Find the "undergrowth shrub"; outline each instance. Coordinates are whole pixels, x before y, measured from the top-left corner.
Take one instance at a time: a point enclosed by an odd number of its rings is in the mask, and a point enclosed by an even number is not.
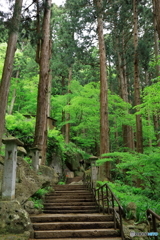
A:
[[[43,209],[44,207],[43,203],[44,201],[43,196],[51,191],[53,189],[50,187],[44,187],[46,188],[42,188],[38,190],[38,191],[34,193],[35,194],[31,196],[29,200],[34,202],[34,207],[38,209]]]
[[[118,181],[123,184],[123,183],[132,187],[132,191],[136,191],[141,192],[141,194],[153,200],[158,200],[160,197],[160,193],[159,189],[160,183],[159,171],[160,167],[160,148],[156,147],[158,148],[155,148],[150,152],[146,154],[142,154],[134,152],[133,153],[125,152],[118,152],[103,154],[104,159],[101,159],[97,161],[97,165],[101,165],[103,163],[107,161],[111,161],[112,168],[111,173],[113,182],[114,181]],[[137,187],[137,183],[139,179],[141,183],[141,187],[139,190]],[[135,189],[133,188],[136,187]]]
[[[146,215],[146,210],[149,208],[156,212],[158,214],[160,214],[160,204],[159,200],[153,200],[149,198],[143,194],[143,190],[140,188],[133,187],[126,185],[119,181],[115,181],[114,183],[108,182],[107,182],[113,192],[119,200],[121,205],[123,208],[127,219],[133,218],[132,217],[132,213],[128,210],[127,206],[130,202],[134,202],[136,205],[136,221],[139,223],[147,220]],[[106,182],[97,181],[98,185],[102,185]]]

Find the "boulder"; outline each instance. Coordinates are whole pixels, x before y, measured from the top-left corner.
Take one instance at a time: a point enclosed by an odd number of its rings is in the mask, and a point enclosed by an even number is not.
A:
[[[10,234],[4,235],[6,234],[0,234],[0,240],[28,240],[29,238],[30,232],[26,232],[23,234]]]
[[[28,214],[25,210],[17,200],[12,200],[14,201],[1,201],[0,204],[0,220],[1,218],[0,225],[0,234],[8,233],[12,233],[17,234],[23,233],[27,231],[27,232],[31,232],[33,231],[31,222]]]
[[[38,214],[42,213],[42,209],[36,209],[34,206],[34,202],[32,201],[27,201],[23,206],[26,211],[30,214]]]
[[[53,185],[54,182],[54,184],[58,182],[58,177],[56,173],[53,171],[55,170],[46,166],[40,166],[40,169],[38,173],[37,173],[32,169],[31,168],[29,164],[20,157],[18,157],[17,164],[18,168],[17,166],[16,186],[16,193],[15,191],[16,199],[22,204],[23,204],[39,189],[45,186]]]
[[[132,215],[131,214],[130,219],[132,217],[132,219],[136,220],[136,210],[137,208],[135,203],[134,202],[130,202],[129,204],[128,202],[127,209],[130,213],[131,212]]]
[[[46,177],[50,178],[49,179],[50,184],[53,185],[57,183],[58,183],[58,175],[53,168],[47,166],[41,165],[39,168],[39,173],[42,173],[40,174],[40,178],[42,177],[43,179],[43,176]]]

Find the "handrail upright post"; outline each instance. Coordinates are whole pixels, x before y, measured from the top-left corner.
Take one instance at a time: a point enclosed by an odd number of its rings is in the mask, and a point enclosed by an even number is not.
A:
[[[106,183],[106,191],[107,205],[107,213],[110,213],[109,206],[109,198],[108,187]]]
[[[122,221],[122,211],[120,205],[119,208],[119,212],[120,224],[120,228],[121,236],[122,240],[124,240],[123,228]]]
[[[101,189],[102,202],[103,213],[104,215],[104,200],[103,187]]]
[[[112,201],[112,207],[113,213],[114,223],[114,227],[116,230],[116,220],[115,216],[114,203],[114,198],[112,193],[111,191]]]
[[[98,190],[98,199],[99,211],[100,213],[100,197],[99,188]]]
[[[156,217],[152,214],[153,227],[153,231],[156,232],[157,232],[156,219]],[[155,238],[155,240],[158,240],[158,236],[154,236]]]

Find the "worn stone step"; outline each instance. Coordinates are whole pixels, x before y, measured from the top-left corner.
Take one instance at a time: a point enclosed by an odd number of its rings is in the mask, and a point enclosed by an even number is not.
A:
[[[67,178],[66,180],[67,184],[69,184],[73,182],[77,182],[78,184],[79,181],[83,181],[83,177],[77,176],[73,178]]]
[[[76,199],[94,199],[93,195],[89,194],[90,195],[64,195],[66,196],[62,195],[49,195],[45,196],[45,199],[50,199],[48,198],[52,199],[50,198],[54,199],[57,198],[57,199],[61,198],[64,199],[62,198],[67,199],[65,198],[71,199],[69,198]]]
[[[122,238],[120,237],[98,237],[98,239],[97,238],[93,238],[96,240],[97,239],[98,240],[122,240]],[[92,238],[65,238],[65,240],[92,240],[94,239]],[[48,239],[40,239],[43,240],[64,240],[64,238],[50,238]],[[34,239],[28,239],[31,240],[36,240]]]
[[[70,199],[62,198],[46,198],[45,201],[47,204],[48,202],[51,203],[51,202],[54,203],[60,203],[64,204],[66,202],[70,202]],[[83,203],[83,202],[87,204],[87,202],[94,202],[94,199],[92,198],[87,199],[89,198],[82,199],[84,198],[78,199],[74,199],[73,197],[72,202],[76,202]]]
[[[52,187],[54,188],[52,189],[70,189],[74,190],[81,189],[89,189],[84,185],[57,185]]]
[[[46,222],[48,223],[34,223],[33,226],[34,230],[39,231],[54,230],[58,230],[63,229],[61,230],[70,229],[96,229],[113,228],[114,226],[114,222],[62,222],[50,223]]]
[[[65,209],[59,210],[45,209],[44,208],[43,213],[57,213],[58,215],[58,213],[62,214],[63,212],[63,214],[72,213],[98,213],[99,211],[95,209],[86,210],[82,209],[78,210],[71,210],[67,209],[66,211]]]
[[[70,204],[71,205],[66,206],[62,205],[64,206],[56,206],[53,204],[46,204],[45,206],[44,204],[44,209],[47,210],[47,209],[56,210],[90,210],[98,208],[97,206],[92,204],[92,206],[85,206],[87,205],[81,206],[74,206]]]
[[[51,195],[53,194],[49,195],[46,195],[45,198],[50,197],[65,198],[70,198],[74,197],[74,199],[77,198],[93,198],[93,195],[91,194],[78,194],[74,193],[76,194],[72,193],[74,194],[55,194]]]
[[[102,221],[103,222],[108,221],[112,221],[113,220],[113,216],[109,214],[104,214],[104,215],[100,213],[96,214],[98,213],[89,214],[90,213],[86,214],[52,214],[48,214],[30,215],[30,216],[32,223],[41,222],[88,222],[86,221],[94,222],[98,222]]]
[[[84,191],[80,190],[74,191],[69,191],[65,190],[67,191],[57,191],[51,192],[47,194],[46,193],[46,197],[48,195],[63,195],[61,194],[66,195],[70,195],[71,193],[71,195],[75,194],[79,195],[77,194],[84,194],[82,195],[89,194],[93,194],[91,192],[86,190],[87,191],[82,190]]]
[[[87,193],[85,192],[89,193],[87,192],[92,193],[87,189],[72,189],[74,190],[70,189],[57,189],[53,192],[55,193],[59,193],[57,192],[64,193],[84,193],[82,192]]]
[[[96,203],[94,201],[90,202],[86,202],[80,201],[82,202],[76,201],[69,202],[71,201],[65,202],[67,201],[63,202],[55,202],[48,200],[49,201],[44,201],[46,202],[42,205],[47,206],[71,206],[69,205],[76,206],[94,206],[92,205],[96,206]]]
[[[36,231],[34,232],[34,236],[36,239],[47,238],[63,238],[82,237],[80,238],[87,237],[92,237],[94,238],[105,237],[109,236],[108,237],[116,236],[115,237],[119,236],[119,231],[116,230],[111,228],[112,229],[83,229],[73,230],[75,229],[69,230],[58,230]]]
[[[67,193],[61,192],[53,192],[46,194],[46,198],[48,196],[73,196],[73,195],[77,197],[80,196],[85,196],[83,197],[87,196],[88,197],[89,196],[93,196],[92,193],[88,192],[82,192],[84,193],[80,192],[65,192]]]
[[[91,202],[95,201],[94,198],[76,198],[78,199],[74,198],[63,198],[65,197],[61,198],[63,197],[59,198],[52,198],[48,197],[50,198],[45,198],[45,202],[49,202],[47,201],[55,203],[56,202],[73,202],[71,201],[76,202]]]

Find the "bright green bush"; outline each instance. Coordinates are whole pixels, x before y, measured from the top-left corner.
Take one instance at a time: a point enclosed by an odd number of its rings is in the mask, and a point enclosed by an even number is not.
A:
[[[142,189],[140,188],[132,187],[124,184],[120,181],[115,181],[114,183],[108,182],[107,182],[110,187],[115,195],[119,200],[121,205],[123,208],[126,215],[126,218],[130,219],[131,215],[131,211],[130,213],[127,208],[128,203],[133,202],[135,203],[137,207],[136,212],[136,220],[137,222],[141,222],[146,221],[146,210],[149,208],[156,212],[158,214],[160,214],[160,205],[159,200],[153,200],[144,195],[144,193]],[[106,182],[102,182],[98,181],[98,185],[102,185]]]
[[[141,192],[145,196],[153,200],[158,200],[160,197],[160,193],[159,189],[160,183],[159,173],[160,165],[160,148],[156,147],[158,148],[154,148],[151,153],[151,151],[146,154],[142,154],[134,152],[133,153],[125,152],[120,152],[108,153],[103,155],[105,158],[105,156],[108,158],[98,160],[97,162],[98,166],[107,161],[111,161],[112,167],[112,180],[115,181],[119,180],[121,183],[134,187],[138,186],[137,185],[137,179],[140,179],[141,183],[141,188],[142,186]],[[136,189],[135,191],[141,191]]]

